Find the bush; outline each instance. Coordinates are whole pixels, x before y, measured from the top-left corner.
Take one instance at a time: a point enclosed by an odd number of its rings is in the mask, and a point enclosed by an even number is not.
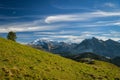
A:
[[[17,39],[16,34],[17,33],[10,31],[7,36],[8,41],[9,40],[16,41],[16,37]]]

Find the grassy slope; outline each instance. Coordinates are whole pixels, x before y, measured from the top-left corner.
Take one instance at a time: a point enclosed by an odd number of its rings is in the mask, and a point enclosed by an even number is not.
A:
[[[120,78],[120,69],[117,67],[109,63],[104,62],[96,61],[94,65],[90,65],[82,63],[80,63],[67,59],[63,58],[59,56],[55,55],[42,51],[37,50],[30,47],[24,46],[17,43],[0,38],[0,80],[37,80],[94,80],[92,79],[98,80],[96,79],[105,80],[113,80],[116,78]]]

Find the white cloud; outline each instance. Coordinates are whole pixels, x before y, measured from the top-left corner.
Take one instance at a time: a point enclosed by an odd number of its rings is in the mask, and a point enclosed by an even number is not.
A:
[[[61,36],[62,35],[58,36],[51,36],[54,38],[66,38],[64,39],[73,38],[71,39],[77,38],[77,36],[69,35],[65,35]]]
[[[78,23],[70,24],[70,23],[66,26],[69,26],[73,28],[89,28],[102,27],[107,27],[116,26],[120,26],[120,20],[106,20],[108,21],[104,20],[102,21],[98,20],[98,21],[87,22],[87,21],[82,23]]]
[[[57,15],[55,16],[50,16],[45,19],[46,24],[47,23],[51,23],[65,21],[71,21],[84,20],[86,18],[81,18],[77,16],[79,15]]]
[[[113,25],[120,26],[120,21],[115,21],[117,22],[113,23]]]
[[[72,14],[60,15],[50,16],[46,17],[45,22],[48,23],[62,22],[69,21],[84,21],[93,19],[98,18],[107,17],[120,16],[120,12],[109,12],[101,11],[97,11],[95,12],[82,13],[78,14]]]
[[[88,31],[84,31],[79,34],[81,35],[57,35],[51,36],[48,38],[54,39],[58,39],[58,41],[61,37],[62,38],[66,41],[78,43],[84,40],[85,39],[86,39],[90,38],[95,37],[99,39],[104,40],[104,41],[110,39],[117,41],[120,40],[120,34],[119,36],[120,32],[114,31],[110,31],[106,33],[104,32],[92,32]]]
[[[35,31],[46,30],[50,30],[50,27],[49,29],[50,26],[40,26],[36,27],[38,26],[28,27],[23,27],[25,26],[21,27],[12,27],[4,28],[0,28],[0,33],[5,33],[11,31],[19,32],[30,31]]]
[[[63,25],[53,25],[55,26],[51,25],[46,25],[41,23],[43,22],[40,20],[34,20],[36,21],[26,22],[19,22],[15,23],[5,24],[0,26],[0,33],[6,33],[10,31],[20,32],[29,31],[40,31],[49,30],[53,30],[57,29]]]
[[[106,41],[104,40],[112,39],[116,41],[120,40],[120,34],[119,36],[120,32],[116,31],[101,32],[97,31],[85,31],[79,32],[79,35],[77,31],[76,32],[74,31],[59,31],[57,32],[35,32],[34,36],[39,35],[40,38],[42,39],[46,38],[50,40],[56,40],[70,42],[79,43],[85,39],[90,39],[88,38],[96,37],[97,38]],[[74,35],[70,34],[64,34],[63,36],[61,32],[69,33],[74,32],[75,34]],[[41,33],[45,34],[47,35],[42,35]],[[53,36],[49,36],[49,34],[51,35]]]
[[[53,39],[63,39],[68,40],[72,42],[80,42],[86,38],[96,37],[103,40],[106,40],[110,38],[114,40],[120,40],[119,35],[120,33],[115,31],[111,31],[107,33],[103,32],[97,32],[83,31],[79,30],[81,31],[76,30],[75,28],[87,27],[110,26],[120,26],[120,22],[119,20],[115,20],[100,21],[101,20],[94,22],[96,21],[91,22],[87,22],[87,20],[97,19],[100,18],[105,17],[120,16],[120,12],[107,12],[101,11],[97,11],[95,12],[84,13],[78,14],[59,15],[53,16],[48,16],[45,20],[46,23],[42,20],[37,20],[29,22],[19,23],[14,23],[3,25],[0,26],[0,33],[5,33],[11,31],[21,32],[26,31],[38,31],[53,30],[57,30],[55,29],[59,30],[55,32],[37,32],[34,34],[32,35],[39,37],[44,38],[48,37],[46,38]],[[84,21],[84,23],[76,23],[71,25],[71,23],[65,23],[65,24],[63,23],[59,24],[61,23],[53,24],[45,24],[48,23],[63,22],[65,22],[66,21]],[[68,30],[64,29],[68,26]],[[72,30],[72,29],[69,29],[71,26],[73,29],[73,32]],[[46,37],[43,36],[46,35]],[[51,35],[53,36],[48,36]],[[73,33],[73,36],[72,34]]]
[[[109,2],[107,3],[105,3],[104,6],[107,7],[115,8],[117,6],[113,3]]]
[[[45,32],[47,31],[43,32],[36,32],[33,34],[38,35],[66,35],[70,34],[68,35],[73,34],[79,33],[79,31],[71,30],[66,30],[68,31],[61,30],[63,31],[54,31],[50,32],[52,31],[48,32],[49,31]]]
[[[78,14],[71,14],[51,16],[47,16],[49,17],[45,18],[45,22],[47,22],[45,23],[44,22],[43,18],[42,20],[37,20],[29,22],[23,22],[25,23],[21,22],[13,23],[2,25],[0,27],[0,33],[12,31],[22,32],[23,31],[40,31],[49,30],[53,30],[61,28],[70,27],[74,27],[74,26],[78,28],[81,27],[89,27],[108,26],[114,25],[114,26],[118,25],[116,26],[120,26],[120,21],[115,20],[111,21],[107,20],[109,21],[94,22],[96,21],[92,22],[87,22],[87,20],[96,19],[98,19],[100,17],[107,17],[116,16],[120,16],[120,12],[107,12],[101,11],[97,11],[95,12],[84,13]],[[63,21],[83,21],[86,23],[79,23],[75,24],[77,23],[71,25],[71,23],[63,23],[59,24],[61,23],[53,24],[47,24],[46,23],[49,23],[61,22]],[[62,31],[61,34],[68,34],[72,32],[70,32]]]
[[[83,32],[81,36],[83,36],[83,40],[84,39],[88,37],[95,37],[99,39],[104,40],[104,41],[110,39],[117,41],[120,40],[120,34],[119,36],[120,32],[116,31],[102,32],[91,32],[87,31],[89,32]]]

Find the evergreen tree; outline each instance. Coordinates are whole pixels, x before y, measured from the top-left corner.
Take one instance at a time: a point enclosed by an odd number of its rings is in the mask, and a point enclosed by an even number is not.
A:
[[[12,31],[10,31],[7,36],[8,41],[9,40],[16,41],[16,37],[17,39],[16,34],[16,33]]]

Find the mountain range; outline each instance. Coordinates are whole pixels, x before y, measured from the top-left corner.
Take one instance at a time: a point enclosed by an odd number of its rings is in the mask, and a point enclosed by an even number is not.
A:
[[[119,56],[120,56],[120,43],[116,41],[109,39],[105,41],[97,39],[97,38],[94,37],[90,39],[86,39],[79,43],[74,43],[62,42],[50,40],[38,39],[28,44],[34,47],[39,49],[43,49],[50,52],[64,56],[75,55],[80,54],[86,52],[96,53],[96,54],[104,56],[113,58]]]

